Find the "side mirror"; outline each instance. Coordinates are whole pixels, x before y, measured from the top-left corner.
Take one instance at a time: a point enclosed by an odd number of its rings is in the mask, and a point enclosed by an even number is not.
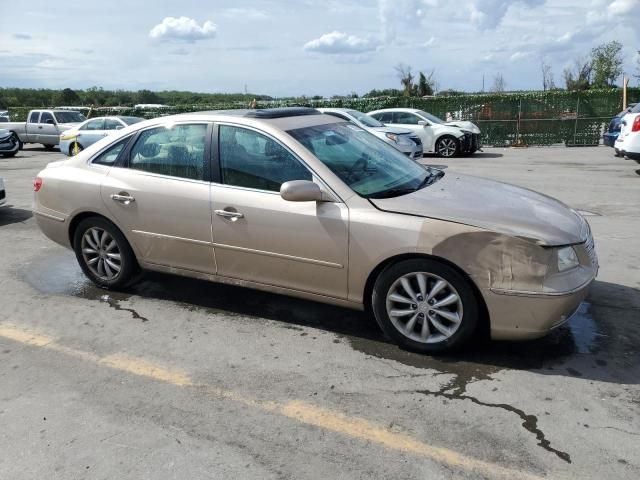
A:
[[[53,125],[54,123],[55,122],[51,119],[47,119],[45,123],[48,124],[49,124]]]
[[[325,199],[319,185],[311,181],[305,180],[292,180],[294,181],[289,181],[282,184],[280,190],[280,195],[284,200],[297,202],[312,201],[324,201]]]
[[[428,127],[429,125],[426,121],[422,120],[420,120],[419,122],[418,120],[418,125],[425,127]]]

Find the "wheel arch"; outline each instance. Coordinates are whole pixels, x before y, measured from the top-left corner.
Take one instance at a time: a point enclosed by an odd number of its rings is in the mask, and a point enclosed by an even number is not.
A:
[[[418,253],[406,253],[392,256],[379,263],[370,273],[366,280],[363,295],[363,301],[365,308],[368,312],[372,311],[371,299],[375,282],[383,271],[390,266],[404,260],[427,259],[441,263],[453,269],[467,280],[478,302],[480,314],[478,330],[484,338],[490,338],[490,318],[488,308],[479,288],[468,274],[456,264],[442,257],[428,254]]]
[[[120,232],[129,244],[134,252],[132,243],[126,234],[120,226],[110,218],[98,212],[94,211],[83,211],[78,213],[71,218],[69,222],[68,232],[69,244],[74,248],[74,240],[75,232],[79,224],[84,220],[91,217],[95,217],[100,218],[109,222],[113,224]]]

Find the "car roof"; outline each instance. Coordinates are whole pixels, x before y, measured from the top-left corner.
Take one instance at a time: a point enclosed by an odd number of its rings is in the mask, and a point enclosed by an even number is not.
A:
[[[394,108],[388,108],[376,110],[372,112],[368,112],[371,113],[392,112],[405,112],[414,113],[419,111],[419,109],[412,108],[396,107]]]
[[[317,109],[322,112],[341,112],[346,113],[350,111],[354,111],[356,109],[343,108],[339,108],[335,107],[325,108],[324,107],[322,108]]]

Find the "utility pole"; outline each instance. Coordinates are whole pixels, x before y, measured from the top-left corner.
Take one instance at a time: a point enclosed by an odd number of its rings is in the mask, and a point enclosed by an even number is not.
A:
[[[485,90],[485,77],[483,73],[482,78],[482,92],[486,91]]]
[[[627,89],[629,81],[629,76],[628,78],[625,74],[623,77],[623,110],[627,110]]]

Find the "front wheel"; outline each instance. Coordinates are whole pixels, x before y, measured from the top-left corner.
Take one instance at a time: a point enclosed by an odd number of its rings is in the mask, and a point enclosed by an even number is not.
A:
[[[477,298],[469,282],[456,270],[442,263],[429,259],[414,259],[399,262],[385,269],[378,278],[374,287],[372,299],[373,312],[378,323],[386,335],[397,344],[404,348],[422,353],[439,353],[458,348],[468,342],[477,329],[480,309]]]
[[[71,146],[69,150],[69,152],[70,156],[74,156],[81,152],[83,149],[83,148],[78,142],[74,142]]]
[[[135,256],[127,240],[116,226],[108,220],[97,217],[91,217],[81,221],[74,233],[74,248],[77,260],[85,274],[99,287],[109,289],[115,289],[125,287],[132,280],[137,267]]]
[[[449,136],[444,136],[437,140],[435,147],[436,152],[438,156],[446,158],[454,157],[458,154],[460,149],[458,140],[453,137]]]

